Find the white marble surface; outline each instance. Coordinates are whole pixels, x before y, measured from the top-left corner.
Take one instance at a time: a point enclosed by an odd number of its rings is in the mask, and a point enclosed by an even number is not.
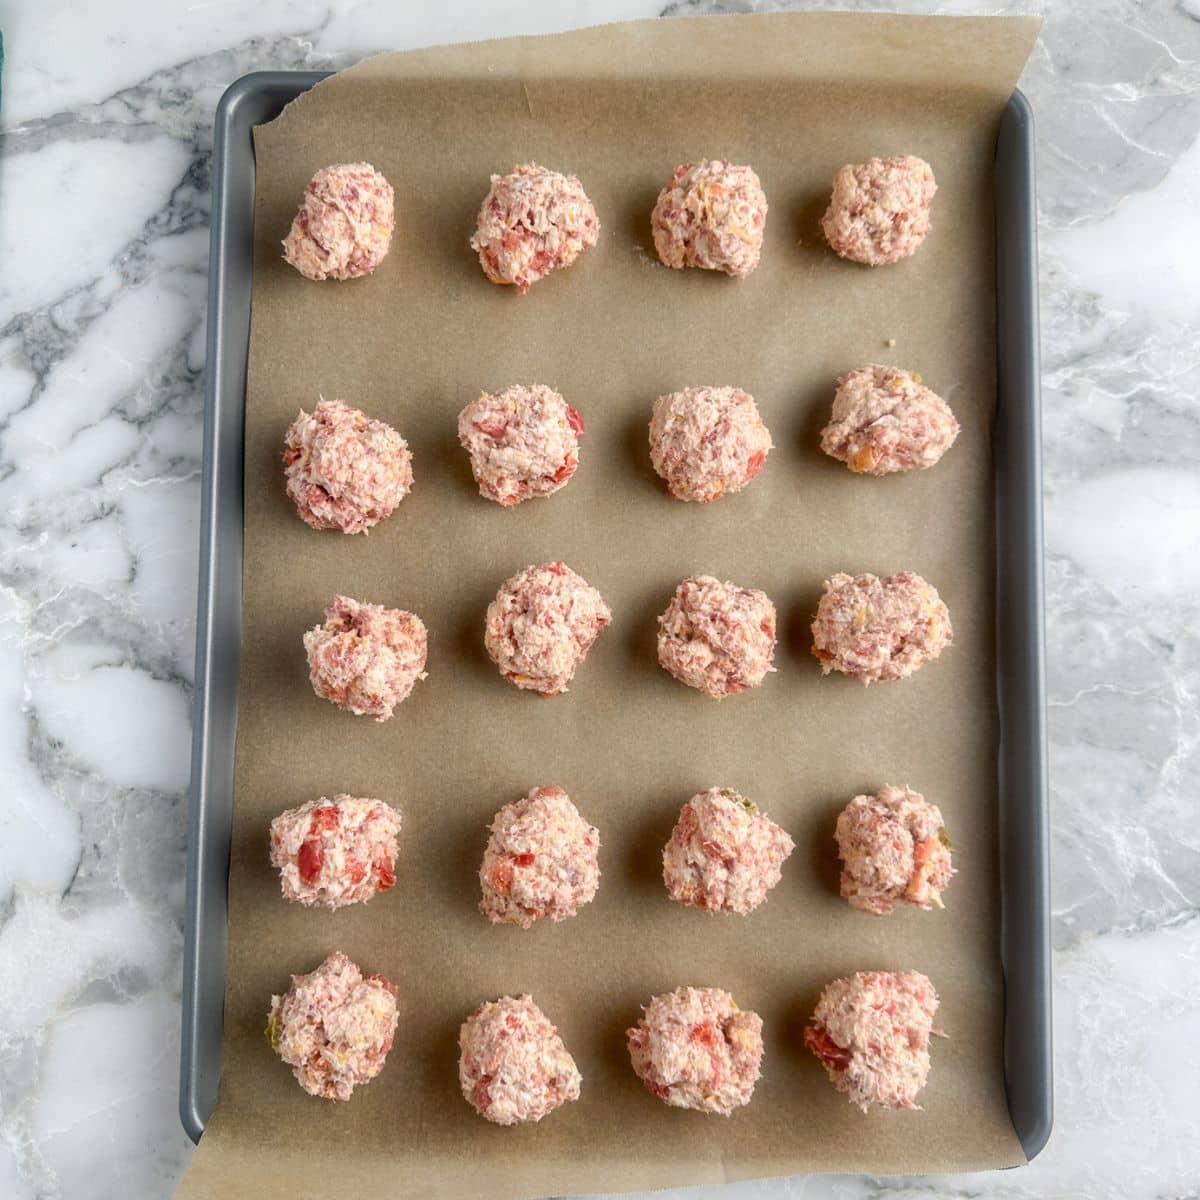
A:
[[[185,793],[188,766],[211,119],[222,88],[251,68],[345,65],[366,52],[656,14],[656,0],[498,0],[404,6],[379,0],[261,0],[257,3],[48,0],[6,10],[0,176],[0,759],[7,781],[0,791],[0,1197],[136,1200],[169,1196],[190,1152],[176,1115]],[[928,1196],[1184,1197],[1200,1195],[1200,836],[1194,779],[1200,764],[1200,1],[1048,0],[1046,32],[1023,81],[1039,120],[1056,978],[1057,1126],[1048,1150],[1021,1172],[922,1180],[811,1178],[688,1192],[687,1196]],[[735,2],[674,4],[675,12],[771,6]]]

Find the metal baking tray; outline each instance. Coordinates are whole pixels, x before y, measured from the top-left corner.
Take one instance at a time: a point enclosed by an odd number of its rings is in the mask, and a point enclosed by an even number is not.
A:
[[[1025,97],[1017,90],[1004,111],[996,148],[995,173],[998,398],[994,442],[996,488],[997,696],[1000,718],[998,761],[1002,906],[1001,953],[1005,984],[1005,1074],[1010,1117],[1028,1159],[1039,1153],[1049,1137],[1052,1118],[1047,800],[1044,716],[1043,558],[1033,113]],[[243,434],[252,280],[255,163],[251,129],[278,116],[286,104],[327,76],[322,72],[257,72],[230,85],[216,109],[207,340],[201,539],[183,981],[180,1115],[186,1132],[198,1141],[216,1102],[221,1069],[227,933],[227,895],[239,674],[243,532]]]

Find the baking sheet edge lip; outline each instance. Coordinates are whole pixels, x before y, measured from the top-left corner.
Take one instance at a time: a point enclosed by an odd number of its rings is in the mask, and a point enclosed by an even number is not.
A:
[[[1019,88],[1014,91],[1004,111],[999,138],[1008,140],[1013,172],[996,180],[997,193],[1002,179],[1017,179],[1008,191],[1017,195],[1014,241],[1021,265],[1013,270],[1004,310],[998,303],[997,367],[1010,360],[1007,342],[1001,338],[1001,311],[1019,316],[1014,339],[1022,352],[1014,386],[1023,408],[1013,419],[1023,428],[1021,467],[1023,503],[1006,512],[997,477],[997,525],[1004,521],[1020,530],[1024,560],[1023,584],[1015,584],[1015,606],[1025,614],[1027,661],[1022,667],[1024,685],[1017,700],[1030,706],[1015,722],[1005,723],[1006,706],[1000,693],[1001,673],[997,677],[1001,738],[998,768],[1003,773],[1006,761],[1004,731],[1016,723],[1025,735],[1020,747],[1028,757],[1015,794],[1024,797],[1021,888],[1010,886],[1011,866],[1002,860],[1001,955],[1005,981],[1005,1080],[1011,1118],[1028,1164],[1047,1146],[1053,1127],[1052,965],[1050,947],[1048,761],[1045,708],[1045,645],[1044,518],[1042,489],[1041,400],[1035,129],[1033,107]],[[1009,1036],[1016,1014],[1007,994],[1011,982],[1009,917],[1014,910],[1023,910],[1021,964],[1026,1001],[1021,1007],[1034,1015],[1020,1031],[1024,1040],[1020,1047]],[[1001,581],[1012,577],[1001,556],[1005,545],[997,538],[997,597],[1002,600]],[[1011,1056],[1022,1054],[1025,1079],[1015,1080]],[[1002,825],[999,850],[1003,857],[1011,854]],[[998,417],[1013,412],[999,396]],[[1024,1096],[1018,1113],[1015,1102],[1019,1089]],[[1005,258],[998,252],[998,302],[1000,264]],[[1020,894],[1015,904],[1008,893]]]
[[[224,183],[224,161],[229,108],[248,87],[241,79],[227,89],[218,104],[214,121],[214,160],[213,207],[209,247],[209,286],[207,302],[206,364],[202,448],[201,517],[194,665],[195,685],[192,708],[192,739],[188,802],[188,840],[186,858],[184,940],[181,998],[181,1056],[178,1104],[181,1124],[193,1142],[198,1142],[205,1125],[196,1093],[197,1021],[200,946],[201,874],[206,862],[203,833],[206,790],[207,723],[210,698],[207,684],[210,668],[214,513],[214,469],[216,388],[213,366],[218,349],[219,333],[214,317],[214,298],[219,292],[219,250],[225,217],[224,205],[217,201]]]
[[[237,79],[223,93],[214,112],[213,203],[209,250],[209,287],[206,309],[207,320],[200,543],[195,654],[195,689],[192,708],[193,730],[188,798],[188,843],[186,856],[184,950],[181,1007],[181,1054],[178,1104],[181,1124],[193,1142],[199,1141],[211,1113],[205,1114],[198,1094],[199,1022],[202,953],[210,932],[205,925],[209,846],[205,837],[209,804],[209,738],[213,698],[211,686],[219,508],[222,498],[216,486],[217,459],[223,391],[220,380],[225,332],[224,304],[228,227],[227,188],[230,139],[241,105],[268,86],[295,86],[308,72],[252,72]]]
[[[208,743],[209,688],[213,591],[215,508],[215,450],[218,404],[215,363],[220,352],[219,306],[214,299],[220,295],[222,278],[221,249],[226,217],[222,194],[225,181],[224,166],[231,109],[252,86],[245,76],[226,89],[217,106],[214,123],[213,213],[210,231],[205,380],[202,450],[201,515],[195,655],[195,689],[192,708],[192,745],[188,800],[188,836],[185,889],[185,938],[182,974],[181,1051],[179,1109],[182,1126],[193,1142],[198,1142],[206,1124],[196,1092],[197,1024],[200,949],[201,945],[202,874],[206,861],[203,832],[207,795],[206,755]]]

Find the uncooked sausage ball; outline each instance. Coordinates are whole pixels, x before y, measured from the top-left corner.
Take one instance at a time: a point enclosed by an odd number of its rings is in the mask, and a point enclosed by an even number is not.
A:
[[[374,716],[380,722],[390,718],[395,707],[409,696],[418,680],[426,678],[427,632],[422,620],[412,613],[363,602],[339,595],[325,611],[325,622],[304,634],[312,686],[317,695],[353,714]]]
[[[578,665],[583,662],[589,649],[611,620],[611,612],[599,592],[561,561],[527,567],[504,582],[488,609],[485,626],[485,647],[503,676],[517,687],[551,697],[566,691]]]
[[[369,1081],[381,1071],[392,1044],[397,1022],[396,987],[380,974],[364,977],[359,967],[341,952],[335,952],[310,974],[292,976],[292,986],[284,996],[273,996],[266,1033],[273,1049],[291,1067],[298,1082],[312,1096],[348,1101],[355,1087]]]
[[[931,166],[918,156],[905,155],[882,159],[873,158],[862,164],[843,166],[835,176],[830,204],[822,219],[822,229],[831,248],[841,257],[870,266],[892,264],[912,255],[921,245],[930,230],[930,204],[937,189]]]
[[[726,159],[680,164],[659,196],[651,217],[653,239],[658,256],[666,266],[678,269],[686,266],[722,271],[730,277],[746,277],[758,266],[768,205],[757,174],[748,166],[732,164]]]
[[[762,1020],[755,1012],[740,1010],[729,993],[717,988],[680,987],[676,991],[652,997],[637,1025],[626,1032],[632,1067],[649,1092],[671,1106],[729,1116],[735,1108],[748,1104],[759,1076],[763,1053]]]
[[[549,496],[564,487],[578,468],[579,438],[584,432],[584,421],[559,393],[544,385],[513,385],[493,394],[485,393],[463,409],[458,418],[458,439],[470,455],[472,470],[481,495],[504,506],[513,506],[528,498]]]
[[[321,400],[312,414],[301,411],[286,433],[284,455],[286,491],[302,520],[316,530],[336,529],[348,534],[362,533],[389,516],[409,493],[413,484],[412,455],[405,440],[391,427],[338,400]]]
[[[663,874],[669,896],[687,906],[717,912],[750,913],[766,899],[768,891],[780,881],[782,865],[795,847],[789,835],[760,811],[753,802],[731,789],[712,788],[696,795],[684,805],[663,854]]]
[[[277,815],[270,825],[270,861],[280,873],[283,898],[308,906],[316,905],[333,909],[368,900],[395,885],[395,865],[401,821],[400,813],[380,800],[340,794],[330,799],[323,797]]]
[[[940,810],[910,788],[886,785],[873,795],[856,795],[837,818],[836,840],[842,864],[840,892],[854,908],[879,916],[889,914],[897,903],[907,903],[920,908],[943,907],[940,896],[952,876],[951,850]]]
[[[515,166],[508,175],[491,177],[491,187],[478,213],[476,231],[470,242],[488,279],[497,284],[514,285],[521,294],[552,271],[571,266],[584,251],[596,245],[600,228],[596,211],[578,179],[532,163]]]
[[[495,1124],[506,1126],[539,1121],[566,1102],[579,1099],[582,1077],[556,1028],[528,994],[517,997],[507,996],[481,1005],[461,1026],[459,1078],[464,1097],[479,1114]]]
[[[371,274],[386,257],[395,225],[394,192],[387,180],[367,162],[332,165],[317,172],[307,186],[304,199],[284,243],[284,258],[304,276],[313,280],[347,280]]]
[[[493,923],[513,924],[527,929],[544,916],[558,922],[574,916],[580,907],[594,899],[600,876],[598,862],[599,834],[582,816],[561,787],[534,787],[526,797],[504,806],[495,816],[479,874],[482,892],[479,910]]]
[[[835,1087],[866,1113],[872,1103],[886,1109],[912,1109],[930,1071],[929,1037],[943,1034],[932,1026],[939,999],[929,978],[915,971],[897,973],[870,971],[833,981],[823,990],[809,1026],[804,1030],[805,1044],[821,1062]]]
[[[694,387],[659,397],[654,406],[649,431],[651,458],[655,470],[666,482],[671,495],[678,500],[706,503],[744,488],[756,477],[774,443],[752,397],[736,387]]]
[[[949,614],[936,589],[917,574],[902,571],[882,579],[869,573],[854,577],[840,572],[827,581],[812,627],[814,655],[821,661],[823,674],[836,670],[867,685],[878,681],[905,678],[940,655],[953,636]]]
[[[773,604],[762,591],[724,583],[711,576],[693,576],[681,581],[666,611],[659,617],[658,656],[660,664],[679,681],[719,699],[759,686],[770,670],[776,641],[776,612]]]
[[[855,369],[839,379],[830,421],[821,434],[821,448],[826,454],[845,463],[855,473],[878,475],[929,468],[939,461],[957,437],[960,427],[947,402],[923,384],[921,376],[902,369],[877,364]]]

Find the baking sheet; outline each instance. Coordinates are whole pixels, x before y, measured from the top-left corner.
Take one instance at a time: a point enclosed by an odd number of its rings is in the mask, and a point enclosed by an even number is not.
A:
[[[252,1185],[263,1196],[327,1186],[494,1196],[645,1187],[817,1169],[909,1171],[1008,1165],[1022,1160],[1005,1108],[1001,1058],[1002,988],[998,960],[990,430],[994,390],[991,164],[998,117],[1036,33],[1036,21],[803,15],[648,23],[376,59],[317,88],[258,134],[254,311],[247,415],[244,622],[223,1094],[180,1194],[209,1197]],[[949,1041],[937,1043],[924,1113],[860,1115],[832,1091],[798,1036],[822,983],[840,973],[874,966],[925,969],[940,989]],[[336,947],[400,983],[403,1021],[386,1071],[344,1107],[303,1095],[261,1037],[268,996]],[[669,1110],[645,1094],[629,1068],[621,1036],[649,995],[684,982],[725,986],[767,1020],[765,1072],[752,1104],[727,1121]],[[365,539],[317,535],[297,522],[284,500],[277,454],[284,427],[319,392],[343,397],[398,425],[416,453],[417,488],[396,515]],[[596,901],[570,923],[526,932],[490,928],[474,911],[475,871],[493,811],[537,782],[560,782],[602,832],[604,879]],[[807,619],[829,571],[919,569],[939,586],[956,622],[956,647],[912,681],[868,690],[820,675],[807,650]],[[962,868],[943,914],[901,913],[874,923],[837,900],[831,822],[847,796],[887,781],[912,783],[944,807]],[[406,824],[397,889],[362,909],[321,915],[283,905],[265,858],[265,825],[278,809],[336,789],[378,795],[402,808]],[[686,796],[713,783],[739,787],[790,830],[799,845],[768,905],[747,920],[708,918],[667,903],[657,871],[660,848]],[[533,1129],[498,1130],[477,1119],[457,1093],[455,1037],[462,1016],[486,996],[529,989],[561,1029],[586,1078],[583,1098]],[[481,650],[482,613],[500,580],[527,562],[563,557],[602,590],[616,614],[567,696],[544,702],[504,685]],[[965,434],[938,470],[908,480],[856,480],[814,449],[835,376],[871,359],[915,367],[953,402]],[[531,157],[579,174],[602,215],[601,245],[523,297],[486,285],[465,243],[489,174]],[[679,578],[699,569],[766,589],[781,611],[780,670],[757,692],[717,705],[673,682],[654,663],[654,622]],[[478,391],[521,379],[556,385],[588,420],[580,473],[558,497],[504,512],[476,497],[453,417]],[[430,678],[385,726],[342,715],[309,692],[300,637],[335,590],[416,610],[430,627]],[[647,464],[644,427],[655,395],[696,382],[735,383],[755,394],[778,446],[751,490],[706,509],[669,503]],[[744,283],[654,264],[647,213],[675,161],[707,154],[753,163],[771,201],[762,267]],[[375,278],[346,285],[311,286],[278,260],[278,245],[309,174],[327,161],[371,159],[396,185],[400,228],[390,257]],[[822,247],[814,223],[841,162],[904,149],[925,155],[939,174],[934,234],[913,261],[874,273],[839,262]]]

